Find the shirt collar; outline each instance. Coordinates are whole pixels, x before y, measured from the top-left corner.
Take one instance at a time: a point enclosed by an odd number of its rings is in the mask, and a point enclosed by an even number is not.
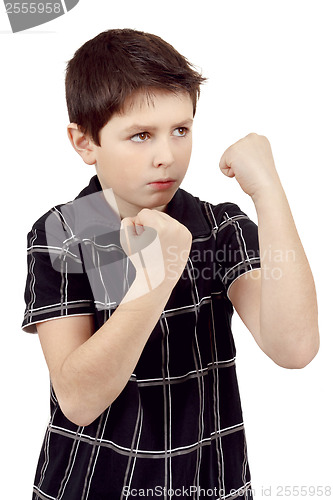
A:
[[[166,213],[177,220],[188,228],[194,237],[206,235],[210,232],[210,228],[202,210],[202,202],[200,202],[199,198],[195,197],[183,189],[179,188],[178,189],[170,201],[167,206]],[[89,185],[77,196],[80,197],[102,190],[97,174],[91,178]]]
[[[194,237],[206,235],[210,233],[210,228],[201,208],[203,204],[200,202],[199,198],[195,197],[183,189],[179,188],[167,206],[166,213],[177,220],[188,228]]]

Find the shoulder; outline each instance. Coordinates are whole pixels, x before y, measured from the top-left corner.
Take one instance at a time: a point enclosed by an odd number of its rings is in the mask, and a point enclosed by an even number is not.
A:
[[[229,202],[223,202],[216,204],[203,200],[181,188],[179,188],[168,206],[168,214],[175,218],[188,227],[195,236],[207,234],[213,230],[218,228],[223,224],[229,221],[237,220],[243,218],[248,218],[246,214],[235,203]]]
[[[99,183],[96,175],[90,181],[88,186],[85,187],[76,197],[69,201],[55,205],[38,218],[32,225],[30,230],[28,234],[28,238],[35,234],[35,239],[38,235],[41,239],[45,233],[46,228],[47,224],[54,220],[61,221],[64,228],[66,229],[66,225],[69,226],[71,218],[70,215],[72,211],[73,203],[77,200],[95,192],[99,190]],[[67,215],[67,219],[65,219],[65,215]]]

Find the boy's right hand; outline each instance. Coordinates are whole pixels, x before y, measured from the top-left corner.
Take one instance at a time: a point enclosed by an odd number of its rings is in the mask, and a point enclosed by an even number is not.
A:
[[[192,234],[185,226],[165,213],[157,210],[144,208],[134,217],[128,217],[123,219],[121,224],[120,241],[124,250],[131,260],[135,267],[137,272],[136,281],[142,289],[142,293],[146,293],[163,283],[167,284],[173,288],[179,279],[187,262],[191,247],[192,241]]]

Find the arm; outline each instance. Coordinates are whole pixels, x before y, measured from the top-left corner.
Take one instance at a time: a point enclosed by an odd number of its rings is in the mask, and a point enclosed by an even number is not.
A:
[[[174,273],[176,268],[173,261],[172,279],[166,269],[165,278],[159,285],[143,295],[142,291],[146,286],[139,274],[116,310],[100,329],[94,333],[93,316],[87,316],[63,318],[39,323],[37,327],[43,351],[48,365],[53,386],[62,410],[68,419],[81,426],[89,425],[95,419],[116,399],[127,383],[134,370],[143,349],[163,310],[172,291],[186,263],[186,252],[189,253],[191,242],[191,235],[187,229],[168,215],[145,209],[146,226],[155,227],[158,232],[162,250],[176,240],[179,245],[179,259],[176,279]],[[141,224],[144,217],[140,218],[141,211],[135,220]],[[127,221],[130,225],[133,221]],[[167,252],[163,252],[164,258]]]
[[[301,368],[308,364],[317,353],[319,346],[318,317],[316,294],[313,278],[306,256],[297,232],[287,199],[275,169],[269,143],[265,137],[251,134],[236,149],[236,153],[231,151],[225,155],[222,163],[224,168],[234,168],[226,171],[228,176],[239,175],[240,183],[244,191],[251,196],[257,210],[261,264],[261,270],[243,275],[232,284],[229,291],[229,296],[238,313],[250,330],[261,349],[279,365],[288,368]],[[229,155],[228,161],[224,159]]]
[[[145,344],[158,320],[172,290],[164,285],[136,299],[121,304],[101,328],[93,334],[94,330],[93,316],[76,316],[46,321],[38,324],[37,328],[43,351],[49,368],[51,380],[61,408],[67,418],[78,425],[85,426],[97,418],[116,398],[125,386],[134,370]],[[135,284],[129,289],[132,293]]]

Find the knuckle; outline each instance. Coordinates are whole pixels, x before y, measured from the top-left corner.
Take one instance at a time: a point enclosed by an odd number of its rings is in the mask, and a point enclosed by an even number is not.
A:
[[[153,218],[152,210],[151,210],[147,208],[143,208],[137,215],[135,219],[144,222],[146,221],[147,222]]]
[[[132,224],[132,222],[130,218],[128,217],[124,217],[123,219],[122,217],[121,224],[123,226],[128,226]]]
[[[143,214],[147,214],[153,211],[147,208],[144,208],[138,213]]]

